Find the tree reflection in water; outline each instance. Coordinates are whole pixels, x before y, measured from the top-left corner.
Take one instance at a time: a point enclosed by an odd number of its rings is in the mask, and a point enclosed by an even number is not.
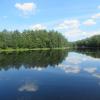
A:
[[[19,69],[20,68],[23,66],[26,68],[42,67],[46,67],[45,68],[49,66],[50,64],[50,66],[54,66],[59,64],[65,59],[68,54],[68,51],[64,50],[48,50],[46,51],[35,51],[25,52],[21,52],[5,53],[1,53],[0,56],[0,70],[2,69],[7,70],[11,68]]]

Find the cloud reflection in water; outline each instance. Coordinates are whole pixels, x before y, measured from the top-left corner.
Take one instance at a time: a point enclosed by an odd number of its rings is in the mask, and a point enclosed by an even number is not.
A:
[[[23,91],[30,92],[36,92],[38,90],[38,86],[32,82],[30,83],[26,83],[24,84],[20,87],[19,87],[18,91],[23,92]]]
[[[67,73],[72,73],[76,74],[80,72],[80,67],[76,66],[66,65],[58,65],[59,68],[63,70]]]

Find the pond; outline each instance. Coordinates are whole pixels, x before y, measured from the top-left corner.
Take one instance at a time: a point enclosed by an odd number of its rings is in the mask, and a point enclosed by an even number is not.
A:
[[[0,100],[100,100],[100,52],[96,50],[91,51],[85,50],[77,50],[73,51],[63,50],[52,50],[48,51],[38,51],[22,52],[4,53],[0,53]]]

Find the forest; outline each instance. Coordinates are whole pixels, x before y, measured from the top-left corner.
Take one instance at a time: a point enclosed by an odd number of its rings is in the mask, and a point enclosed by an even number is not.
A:
[[[34,31],[32,30],[25,30],[22,32],[17,31],[19,30],[12,31],[2,30],[4,31],[0,32],[0,49],[5,49],[10,48],[14,49],[19,48],[27,48],[31,49],[36,48],[59,48],[66,47],[68,45],[68,41],[67,40],[63,35],[56,31],[51,30],[53,31],[39,30]]]
[[[82,40],[77,41],[74,43],[73,44],[75,47],[80,48],[100,48],[100,35],[96,35]]]
[[[10,48],[11,49],[27,49],[25,48],[29,49],[42,48],[50,48],[48,49],[57,48],[99,48],[100,46],[100,35],[96,35],[82,40],[79,40],[75,42],[70,42],[60,33],[56,31],[38,30],[34,30],[36,31],[30,30],[25,30],[22,32],[17,31],[19,30],[12,31],[2,30],[4,31],[0,32],[0,50],[5,50]]]

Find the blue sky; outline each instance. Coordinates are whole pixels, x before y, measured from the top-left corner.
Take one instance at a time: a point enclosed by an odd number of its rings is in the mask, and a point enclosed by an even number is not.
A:
[[[100,34],[100,12],[100,0],[0,0],[0,31],[2,31],[4,29],[13,30],[17,29],[21,31],[25,29],[32,29],[34,30],[39,29],[56,30],[62,33],[69,41],[73,41],[81,39],[92,36],[93,35]]]

